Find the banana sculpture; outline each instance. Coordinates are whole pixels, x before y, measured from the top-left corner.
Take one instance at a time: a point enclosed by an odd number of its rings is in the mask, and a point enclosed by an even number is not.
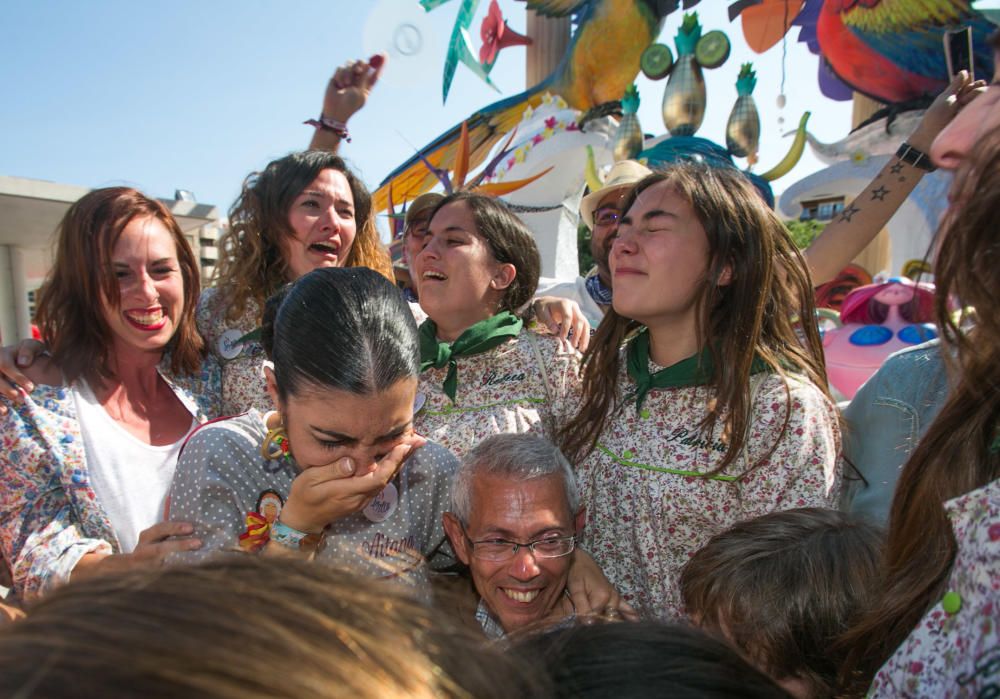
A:
[[[761,174],[762,178],[770,182],[775,180],[786,174],[797,164],[803,153],[806,141],[806,125],[811,115],[808,111],[803,114],[800,120],[791,148],[782,160],[771,169],[766,172]]]

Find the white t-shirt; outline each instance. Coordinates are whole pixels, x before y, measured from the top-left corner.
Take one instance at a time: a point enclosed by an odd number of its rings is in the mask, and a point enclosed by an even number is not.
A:
[[[71,389],[76,405],[91,484],[117,535],[123,554],[135,550],[140,532],[163,519],[166,498],[172,482],[179,452],[188,434],[172,444],[161,446],[152,446],[138,439],[115,421],[98,401],[92,390],[81,378]],[[191,429],[198,425],[193,415]]]

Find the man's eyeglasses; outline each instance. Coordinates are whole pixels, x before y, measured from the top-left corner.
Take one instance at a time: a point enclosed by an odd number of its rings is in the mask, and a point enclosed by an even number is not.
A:
[[[568,555],[575,549],[575,536],[544,538],[525,543],[511,541],[503,539],[493,539],[473,541],[462,526],[463,533],[472,548],[473,556],[485,560],[497,562],[506,561],[512,559],[520,548],[529,548],[535,558],[556,558]]]
[[[610,226],[618,223],[621,215],[617,209],[611,208],[603,208],[594,212],[594,224],[600,226]]]

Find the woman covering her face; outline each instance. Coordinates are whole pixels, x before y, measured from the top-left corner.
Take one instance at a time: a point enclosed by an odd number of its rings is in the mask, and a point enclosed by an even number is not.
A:
[[[811,323],[797,327],[793,318],[813,318],[812,291],[802,260],[782,225],[738,171],[683,164],[640,181],[629,198],[609,259],[615,293],[613,307],[599,327],[584,365],[582,406],[561,432],[562,449],[577,467],[589,520],[584,532],[585,545],[613,583],[646,616],[679,617],[681,613],[677,581],[682,564],[712,536],[737,521],[784,508],[833,505],[838,495],[840,438],[836,412],[826,390],[818,332]]]
[[[265,367],[267,386],[275,410],[263,414],[252,408],[243,415],[211,423],[193,435],[182,453],[171,493],[170,518],[194,522],[195,536],[205,542],[202,550],[176,555],[173,560],[193,560],[227,550],[270,555],[313,555],[322,560],[363,567],[368,572],[388,577],[429,557],[432,565],[454,563],[449,555],[436,556],[444,538],[442,515],[448,506],[451,476],[458,462],[446,449],[423,441],[413,431],[413,409],[417,386],[419,350],[415,323],[403,298],[389,281],[371,269],[317,269],[300,278],[287,292],[269,300],[261,338],[273,362]]]
[[[500,202],[481,195],[459,192],[443,198],[433,213],[421,252],[409,263],[421,305],[429,318],[420,325],[421,376],[419,390],[425,401],[415,420],[418,431],[461,456],[485,437],[498,433],[537,431],[551,435],[555,425],[566,412],[577,382],[575,354],[561,351],[558,339],[529,330],[519,314],[530,300],[538,282],[541,256],[526,226]]]
[[[284,285],[319,267],[368,267],[392,279],[390,259],[379,240],[368,190],[339,157],[324,151],[308,151],[291,154],[270,163],[264,170],[247,178],[240,196],[230,211],[230,229],[220,242],[219,274],[214,288],[205,290],[198,304],[197,322],[209,350],[219,360],[223,373],[222,414],[238,414],[252,407],[266,411],[270,404],[261,370],[264,355],[258,333],[265,299]]]
[[[131,188],[117,187],[93,190],[71,206],[60,225],[55,263],[39,297],[37,319],[52,358],[38,361],[27,372],[35,387],[17,405],[9,403],[1,419],[7,446],[0,455],[0,549],[13,574],[15,592],[30,599],[72,578],[157,563],[171,550],[197,545],[197,540],[166,540],[172,534],[190,534],[185,524],[160,522],[181,444],[194,426],[217,413],[218,372],[203,364],[203,344],[194,324],[194,308],[199,292],[199,277],[193,254],[170,212],[160,203]]]

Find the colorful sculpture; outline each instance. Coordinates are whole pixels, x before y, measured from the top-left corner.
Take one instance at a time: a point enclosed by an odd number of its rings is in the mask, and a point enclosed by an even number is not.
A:
[[[759,144],[760,128],[760,118],[752,94],[756,84],[756,75],[750,63],[746,63],[741,66],[736,85],[738,97],[733,107],[728,120],[726,130],[726,144],[729,151],[735,156],[748,158],[752,166],[756,161]]]
[[[574,16],[576,28],[565,56],[555,71],[539,84],[524,92],[489,106],[466,119],[469,135],[471,167],[478,167],[500,139],[520,121],[525,109],[538,107],[545,93],[561,96],[571,108],[586,111],[600,105],[620,100],[637,75],[642,52],[654,41],[662,29],[664,18],[677,9],[681,0],[527,0],[527,7],[547,16]],[[387,176],[374,195],[374,207],[380,211],[386,209],[389,182],[397,200],[410,200],[434,186],[437,180],[424,166],[419,156],[414,156]],[[454,166],[461,123],[422,148],[420,154],[436,168],[451,170]],[[479,0],[463,0],[460,14],[461,26],[457,23],[447,61],[453,75],[455,66],[470,49],[462,36],[472,21],[468,10]],[[423,0],[422,4],[429,10],[444,4],[449,0]],[[699,0],[684,0],[684,7],[694,6]]]
[[[932,322],[934,285],[914,282],[904,277],[896,277],[882,283],[860,287],[848,294],[841,307],[839,327],[824,332],[823,340],[828,376],[831,384],[848,399],[852,398],[858,389],[879,367],[889,354],[901,349],[930,340],[938,335]]]
[[[640,103],[637,87],[633,84],[626,91],[622,101],[623,116],[618,127],[613,145],[614,161],[634,159],[643,148],[644,136],[638,118],[637,113]]]
[[[973,27],[976,77],[988,78],[992,73],[992,51],[987,40],[996,27],[972,7],[969,0],[808,0],[803,4],[797,0],[789,0],[788,5],[801,7],[790,24],[801,27],[799,41],[806,43],[812,52],[822,55],[821,70],[827,65],[837,78],[852,89],[884,103],[894,104],[940,93],[949,82],[943,47],[943,32],[962,26]],[[741,0],[730,5],[730,14],[733,18],[762,4],[777,5],[773,0]],[[821,71],[820,85],[827,97],[849,99],[849,92],[836,88]]]

